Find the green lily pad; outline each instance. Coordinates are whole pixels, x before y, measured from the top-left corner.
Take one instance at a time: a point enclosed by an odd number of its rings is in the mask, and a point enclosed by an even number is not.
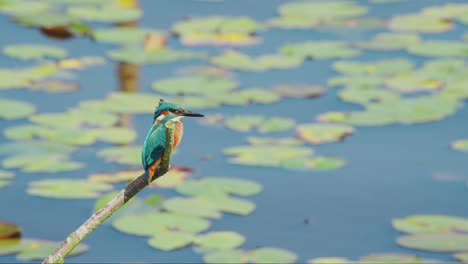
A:
[[[119,146],[117,147],[112,147],[101,149],[97,154],[97,156],[103,158],[108,162],[115,162],[120,164],[129,165],[141,165],[141,147],[135,146]]]
[[[417,72],[409,72],[407,73],[403,73],[395,75],[391,77],[386,80],[386,86],[392,89],[403,93],[425,91],[431,91],[440,88],[444,83],[424,74],[421,74]]]
[[[247,140],[249,144],[256,145],[266,145],[287,146],[299,146],[303,144],[304,143],[300,140],[296,138],[288,137],[281,138],[261,137],[248,137]]]
[[[160,212],[152,212],[149,213],[125,215],[116,219],[113,223],[114,228],[122,232],[129,234],[143,236],[153,236],[162,232],[170,230],[175,230],[190,233],[197,233],[205,230],[210,227],[210,221],[196,216],[178,214],[174,213]]]
[[[282,5],[277,9],[281,17],[271,23],[274,25],[290,28],[300,27],[298,28],[318,26],[350,18],[358,17],[367,13],[367,7],[359,5],[351,1],[314,2],[302,1],[296,2],[289,2]]]
[[[91,133],[96,137],[96,139],[101,141],[116,144],[129,144],[134,141],[137,137],[136,133],[133,129],[125,127],[108,127],[106,128],[101,128],[95,129],[90,132]]]
[[[42,260],[51,254],[59,245],[59,243],[42,240],[28,239],[9,239],[5,240],[0,240],[0,255],[17,254],[18,259],[23,261]],[[73,256],[84,253],[89,248],[84,244],[80,244],[67,256]]]
[[[354,132],[354,128],[348,125],[333,124],[319,123],[313,124],[302,124],[297,126],[298,137],[304,140],[313,144],[317,144],[331,142],[341,141],[347,136]]]
[[[114,22],[112,23],[121,22],[125,22],[138,20],[142,15],[142,11],[137,8],[128,8],[120,7],[112,5],[92,6],[80,6],[72,6],[68,8],[67,13],[71,16],[81,20],[101,22]]]
[[[306,263],[311,264],[341,264],[352,263],[354,262],[346,258],[338,257],[320,257],[318,258],[311,259]]]
[[[248,132],[252,130],[253,128],[258,126],[264,121],[264,117],[256,115],[238,115],[227,119],[226,120],[224,125],[230,129],[242,132]]]
[[[245,242],[245,238],[241,235],[235,232],[229,231],[215,231],[211,232],[197,236],[194,243],[201,247],[206,249],[219,250],[233,249],[239,247]]]
[[[308,163],[308,166],[310,166],[315,169],[322,170],[332,170],[337,169],[343,167],[346,163],[346,161],[340,158],[335,157],[319,156],[314,158]]]
[[[214,264],[221,263],[231,263],[236,264],[247,263],[248,261],[248,257],[243,251],[230,249],[231,250],[220,250],[210,251],[206,254],[203,257],[205,263],[210,263]]]
[[[457,253],[452,256],[460,262],[463,263],[467,263],[468,261],[468,252],[465,252],[461,253]]]
[[[21,228],[17,225],[10,223],[4,222],[0,222],[0,240],[7,239],[19,238],[21,235]]]
[[[188,246],[194,241],[195,237],[192,233],[187,233],[175,231],[167,231],[159,232],[149,240],[148,239],[148,244],[152,247],[161,250],[166,251],[170,251]]]
[[[408,248],[428,251],[441,252],[451,252],[468,251],[468,235],[448,232],[441,232],[437,233],[418,233],[406,236],[403,236],[397,239],[397,243],[401,246]]]
[[[279,248],[269,247],[265,247],[254,250],[250,254],[250,259],[255,263],[295,263],[297,259],[297,255],[287,250]]]
[[[84,180],[58,179],[46,179],[44,180],[34,181],[30,183],[27,192],[32,195],[37,196],[49,198],[70,199],[80,199],[93,198],[98,196],[100,192],[109,190],[113,188],[113,186],[105,183],[101,183],[91,182]]]
[[[125,114],[148,113],[152,113],[155,106],[159,100],[158,96],[153,94],[137,93],[114,92],[109,95],[106,99],[102,100],[81,101],[79,105],[79,109],[85,109],[91,112],[101,112],[120,113]]]
[[[379,61],[373,63],[369,63],[356,61],[338,61],[333,64],[333,69],[338,72],[345,74],[360,74],[383,75],[390,75],[398,73],[405,72],[412,70],[413,66],[412,62],[406,59],[392,59]]]
[[[432,77],[432,78],[446,82],[449,84],[453,84],[454,80],[460,82],[464,80],[464,77],[468,71],[465,67],[465,63],[463,59],[447,58],[440,58],[438,59],[433,59],[425,62],[422,68],[418,72]]]
[[[408,263],[423,263],[421,258],[417,257],[416,255],[400,253],[379,253],[377,254],[371,254],[360,258],[359,262],[372,263],[403,263],[401,264]]]
[[[12,2],[14,1],[9,1],[7,4],[0,6],[0,11],[9,15],[15,16],[18,15],[28,14],[28,15],[43,11],[48,9],[49,8],[49,4],[44,2],[34,2],[18,1]]]
[[[236,88],[239,85],[234,81],[226,78],[214,76],[185,76],[183,77],[179,77],[171,78],[160,80],[153,82],[152,86],[154,90],[165,93],[170,94],[186,94],[207,95],[215,93],[222,93],[230,91]]]
[[[2,166],[6,168],[21,168],[22,171],[31,173],[38,172],[59,172],[76,170],[81,168],[84,166],[82,163],[65,160],[67,159],[60,154],[53,153],[55,154],[42,154],[38,156],[37,154],[19,154],[10,156],[6,158],[2,161]]]
[[[374,88],[377,86],[381,86],[385,83],[385,78],[382,76],[372,75],[368,75],[363,78],[363,76],[359,75],[346,75],[342,76],[339,76],[331,78],[328,81],[328,85],[333,87],[338,86],[350,87],[357,88]]]
[[[162,31],[158,31],[150,29],[142,28],[128,28],[116,27],[114,28],[107,28],[97,29],[93,31],[93,37],[96,41],[100,42],[116,44],[120,45],[139,44],[144,43],[145,39],[148,35],[152,35],[156,34],[162,37],[166,36]]]
[[[36,110],[35,106],[30,103],[22,101],[3,98],[0,98],[0,118],[8,120],[20,119],[28,116],[34,113]]]
[[[257,183],[252,181],[234,178],[216,177],[205,177],[198,180],[188,180],[177,186],[176,191],[182,194],[196,196],[200,196],[215,197],[224,196],[227,194],[234,194],[244,196],[248,196],[253,195],[258,193],[262,191],[262,186]]]
[[[249,102],[264,104],[270,104],[278,101],[281,100],[281,97],[269,89],[257,88],[247,88],[249,89],[244,89],[238,92],[238,95],[243,98],[244,98]]]
[[[23,25],[31,27],[45,27],[66,26],[70,26],[74,24],[80,24],[77,19],[67,14],[57,12],[49,10],[40,10],[42,11],[35,12],[31,14],[22,14],[14,16],[14,20]]]
[[[163,206],[165,209],[171,212],[181,214],[195,216],[200,217],[204,217],[217,219],[221,219],[221,214],[215,204],[207,199],[199,197],[187,198],[176,197],[174,198],[168,199],[164,201]]]
[[[394,228],[400,231],[410,233],[431,233],[435,232],[456,231],[468,231],[468,219],[463,218],[459,217],[440,215],[413,215],[401,219],[399,218],[393,220],[392,224]]]
[[[351,86],[349,86],[337,93],[338,98],[346,102],[356,103],[359,104],[366,105],[370,103],[383,102],[381,103],[388,102],[398,102],[402,96],[397,92],[382,88],[362,88]]]
[[[388,25],[391,30],[400,31],[412,32],[433,33],[443,32],[452,29],[453,25],[452,22],[443,18],[426,15],[423,13],[417,13],[413,14],[408,14],[395,16],[390,20]]]
[[[180,41],[185,45],[216,45],[243,46],[257,44],[261,42],[261,38],[253,35],[249,33],[239,32],[200,32],[194,31],[196,32],[187,32],[180,35]]]
[[[360,55],[360,51],[349,46],[346,42],[338,41],[307,41],[307,42],[288,44],[283,45],[280,49],[281,53],[282,53],[288,56],[301,58],[304,59],[322,59],[345,58],[354,57]]]
[[[460,139],[462,140],[457,140],[452,143],[451,146],[454,149],[459,151],[468,152],[468,139]]]
[[[253,71],[264,71],[270,69],[280,69],[291,68],[299,66],[302,62],[302,58],[300,58],[278,54],[264,55],[252,58],[245,54],[232,50],[228,50],[222,54],[211,58],[210,61],[214,64],[220,67],[224,67],[232,69],[240,70]]]
[[[431,41],[426,41],[415,44],[408,47],[407,51],[412,54],[417,55],[429,57],[468,57],[468,43],[446,40],[429,40]]]
[[[132,64],[160,63],[165,63],[180,60],[201,59],[206,57],[206,54],[192,51],[190,50],[178,50],[167,48],[163,48],[146,51],[142,49],[132,48],[121,48],[123,49],[113,50],[108,52],[108,56],[115,61],[131,63]]]
[[[235,157],[229,159],[229,163],[254,166],[275,166],[280,167],[283,163],[288,161],[311,156],[314,152],[311,148],[299,146],[280,146],[282,147],[267,145],[245,145],[247,146],[242,146],[227,148],[223,151],[226,155]]]
[[[195,32],[218,32],[223,33],[230,32],[249,33],[254,32],[264,27],[261,24],[255,21],[248,17],[236,17],[211,16],[205,17],[191,18],[178,22],[173,26],[172,30],[178,34],[185,34]]]
[[[295,122],[293,119],[278,117],[272,117],[267,119],[260,125],[259,130],[260,134],[261,133],[282,132],[290,129],[295,126]]]
[[[226,213],[234,214],[239,215],[244,215],[242,216],[248,215],[254,211],[256,207],[255,204],[247,200],[228,196],[217,196],[215,200],[209,202],[219,210]],[[208,199],[208,197],[203,197],[204,199]],[[197,197],[201,197],[203,196],[199,196]]]
[[[405,49],[410,46],[420,43],[420,38],[417,34],[411,33],[379,33],[370,40],[368,41],[360,41],[356,43],[357,46],[364,49],[375,50],[389,51],[394,50],[401,50]]]
[[[273,91],[279,95],[283,97],[302,98],[311,98],[320,96],[326,92],[325,88],[321,86],[317,85],[305,85],[301,86],[291,85],[281,85],[273,88]]]
[[[58,59],[63,58],[67,56],[67,51],[64,49],[59,47],[47,45],[33,44],[17,44],[13,45],[9,45],[4,47],[3,51],[5,55],[15,58],[23,60],[36,60],[45,58],[49,58]]]
[[[2,170],[0,170],[0,188],[8,186],[10,184],[10,180],[14,178],[15,175],[11,172],[6,171]],[[0,236],[1,238],[1,234]]]

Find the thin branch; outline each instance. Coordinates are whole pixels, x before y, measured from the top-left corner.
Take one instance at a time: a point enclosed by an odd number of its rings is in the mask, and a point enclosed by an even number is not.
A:
[[[95,213],[77,229],[67,237],[55,251],[42,262],[43,264],[48,263],[63,263],[64,258],[84,239],[95,229],[99,226],[116,211],[118,210],[135,195],[148,185],[146,176],[144,173],[130,183],[115,197],[102,208]],[[175,126],[173,122],[167,122],[166,127],[166,136],[167,140],[160,167],[156,171],[153,180],[157,179],[166,173],[169,169],[173,143],[174,141],[174,130]]]

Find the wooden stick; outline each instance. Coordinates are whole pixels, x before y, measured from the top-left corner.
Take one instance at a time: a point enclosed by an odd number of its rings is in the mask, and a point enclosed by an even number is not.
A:
[[[66,238],[56,250],[42,262],[43,264],[54,263],[63,263],[65,257],[84,239],[95,229],[101,225],[105,220],[118,210],[134,196],[149,184],[144,173],[130,183],[115,197],[102,208],[95,213],[78,228]],[[164,175],[169,170],[173,144],[174,140],[174,136],[175,124],[172,122],[166,122],[166,146],[163,155],[160,167],[156,171],[152,181]]]

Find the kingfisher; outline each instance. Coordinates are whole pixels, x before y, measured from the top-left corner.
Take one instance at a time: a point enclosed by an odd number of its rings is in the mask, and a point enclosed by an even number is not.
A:
[[[144,142],[142,150],[142,162],[148,183],[151,183],[153,176],[161,161],[166,145],[166,122],[175,122],[174,143],[172,147],[173,151],[177,147],[180,142],[183,135],[183,125],[181,121],[182,117],[203,117],[204,115],[186,110],[184,106],[169,102],[160,99],[159,104],[155,109],[152,126],[149,131]]]

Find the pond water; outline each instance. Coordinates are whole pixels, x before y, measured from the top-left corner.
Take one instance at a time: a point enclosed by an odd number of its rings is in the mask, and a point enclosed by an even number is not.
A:
[[[224,149],[245,144],[250,136],[292,137],[296,134],[291,130],[263,135],[257,131],[239,132],[220,126],[207,125],[193,119],[184,119],[185,129],[184,138],[172,160],[173,165],[193,168],[194,172],[188,177],[224,176],[255,181],[263,186],[262,193],[246,198],[255,204],[256,210],[246,216],[223,214],[221,219],[212,220],[210,231],[231,230],[245,236],[245,243],[239,248],[249,250],[259,247],[279,247],[290,251],[298,256],[298,263],[319,257],[338,256],[355,260],[372,253],[393,252],[414,254],[420,257],[453,262],[451,254],[416,250],[399,246],[395,240],[403,234],[392,227],[392,220],[416,214],[429,214],[468,217],[466,204],[467,154],[450,148],[451,142],[468,136],[467,108],[462,103],[455,113],[438,121],[413,124],[390,124],[383,126],[354,126],[354,132],[342,141],[316,145],[306,144],[321,155],[339,157],[346,161],[345,167],[328,170],[292,170],[280,167],[248,166],[230,163],[229,158],[222,153]],[[31,182],[50,178],[84,179],[95,172],[117,172],[124,169],[140,167],[107,162],[94,154],[112,144],[98,142],[92,145],[81,147],[71,154],[71,160],[86,164],[80,169],[55,173],[29,173],[16,169],[4,169],[17,174],[8,187],[1,188],[0,220],[21,226],[23,237],[56,241],[61,241],[91,215],[96,199],[52,199],[28,194],[27,189]],[[75,38],[61,41],[47,38],[35,28],[21,26],[5,15],[0,15],[0,47],[22,43],[54,45],[66,48],[70,58],[85,56],[101,56],[107,59],[104,64],[88,67],[75,73],[80,89],[72,92],[52,93],[22,89],[0,90],[1,97],[26,101],[35,105],[38,113],[63,112],[85,100],[106,98],[111,92],[118,91],[117,63],[106,57],[106,53],[117,46],[93,41],[87,38]],[[133,236],[119,232],[112,227],[110,218],[84,241],[90,249],[83,254],[68,258],[72,262],[203,262],[203,254],[197,253],[192,246],[172,251],[160,251],[148,246],[146,237]],[[258,21],[264,21],[277,16],[277,7],[289,1],[278,0],[248,1],[156,1],[142,0],[139,5],[144,14],[139,21],[140,27],[167,30],[175,23],[187,17],[197,17],[213,15],[248,16]],[[280,116],[294,119],[296,123],[313,123],[317,115],[330,111],[360,111],[364,109],[362,105],[342,101],[336,96],[341,87],[327,88],[326,93],[316,98],[286,98],[271,104],[250,104],[243,106],[221,106],[208,109],[193,107],[195,111],[208,115],[221,114],[225,116],[244,115]],[[252,56],[275,53],[283,44],[308,41],[337,40],[350,42],[370,39],[379,32],[389,31],[384,27],[317,27],[313,29],[273,28],[257,33],[263,39],[260,44],[244,46],[235,49]],[[241,87],[272,87],[282,84],[312,84],[327,87],[327,80],[339,74],[331,68],[339,58],[308,60],[298,67],[260,71],[234,70],[236,79]],[[138,92],[154,94],[155,106],[159,95],[150,88],[153,81],[172,77],[184,66],[211,65],[207,61],[196,59],[157,64],[139,65]],[[369,8],[366,17],[389,19],[399,14],[419,12],[424,7],[444,4],[448,1],[425,0],[384,3],[355,2]],[[371,62],[395,58],[405,58],[420,66],[432,58],[411,54],[405,51],[374,51],[364,50],[360,56],[345,59]],[[128,122],[138,134],[132,145],[140,146],[145,138],[152,115],[150,108],[146,114],[130,115]],[[422,40],[443,39],[463,42],[463,34],[468,31],[468,26],[454,21],[455,27],[445,32],[420,35]],[[215,56],[226,48],[214,45],[188,46],[181,44],[177,37],[169,37],[168,44],[171,48],[203,51]],[[1,54],[0,68],[28,67],[31,61],[20,61]],[[142,191],[138,197],[159,193],[168,198],[180,195],[173,189],[150,188]],[[31,123],[26,118],[10,121],[0,120],[0,130]],[[0,256],[0,262],[23,262],[14,255]],[[432,176],[436,173],[451,176],[456,179],[437,180]],[[2,144],[12,141],[2,134],[0,140]],[[118,191],[125,183],[119,183],[113,188]]]

